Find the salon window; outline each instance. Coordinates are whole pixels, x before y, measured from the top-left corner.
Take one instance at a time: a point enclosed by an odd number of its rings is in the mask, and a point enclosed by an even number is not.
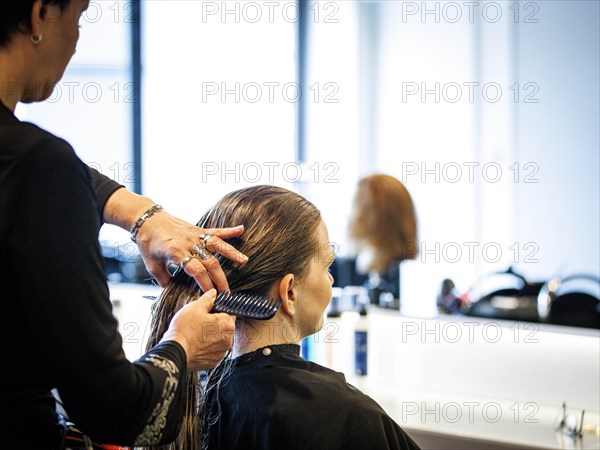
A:
[[[286,184],[285,179],[296,180],[295,149],[295,113],[299,94],[296,81],[296,6],[294,2],[209,2],[169,0],[142,2],[143,74],[142,120],[143,128],[143,193],[160,202],[165,202],[171,212],[194,223],[200,214],[227,192],[252,184]]]
[[[337,256],[345,256],[352,252],[347,237],[347,225],[352,197],[361,169],[365,169],[365,161],[361,157],[369,132],[369,111],[364,111],[364,97],[369,95],[366,79],[371,61],[365,60],[364,47],[361,42],[360,2],[309,1],[305,12],[306,26],[305,41],[306,55],[305,68],[307,89],[310,93],[305,102],[304,159],[307,169],[306,183],[300,185],[300,193],[318,205],[329,231],[329,236]]]

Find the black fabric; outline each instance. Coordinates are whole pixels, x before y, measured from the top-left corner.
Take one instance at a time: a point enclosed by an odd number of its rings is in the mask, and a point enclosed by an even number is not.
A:
[[[210,414],[220,417],[210,430],[211,448],[223,450],[234,449],[256,450],[261,449],[377,450],[392,449],[415,450],[420,448],[385,412],[375,401],[348,383],[342,374],[303,359],[299,355],[300,347],[296,345],[276,345],[268,347],[271,352],[267,357],[261,349],[237,358],[234,370],[219,391],[209,397]]]
[[[172,342],[162,344],[133,364],[125,358],[116,320],[113,316],[98,240],[100,221],[98,205],[104,203],[115,186],[97,175],[91,176],[87,166],[80,161],[67,143],[31,124],[21,122],[0,102],[0,276],[2,315],[0,338],[2,345],[2,365],[0,371],[0,396],[6,419],[0,422],[0,442],[3,449],[23,448],[23,436],[32,441],[26,448],[53,448],[58,442],[57,419],[50,390],[57,388],[70,419],[95,441],[130,445],[145,428],[155,409],[165,405],[165,386],[178,386],[171,394],[173,400],[164,410],[167,425],[155,439],[165,441],[175,439],[182,413],[186,362],[185,353],[179,344]],[[98,198],[90,179],[95,179],[101,191]],[[146,324],[138,324],[142,331]]]
[[[92,185],[96,196],[98,215],[102,221],[103,210],[108,198],[117,190],[124,187],[115,181],[97,171],[97,170],[88,166],[88,168],[91,178]]]

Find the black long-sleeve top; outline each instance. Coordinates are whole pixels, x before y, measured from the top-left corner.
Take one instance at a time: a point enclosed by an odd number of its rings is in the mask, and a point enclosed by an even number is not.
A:
[[[10,417],[0,422],[0,441],[3,449],[22,448],[51,449],[58,445],[59,431],[52,388],[57,388],[70,419],[95,441],[125,445],[166,442],[176,438],[184,406],[186,355],[179,343],[167,342],[159,345],[133,363],[125,358],[117,322],[113,315],[98,240],[102,209],[112,193],[121,186],[89,168],[76,155],[69,144],[34,125],[19,121],[10,110],[0,103],[0,303],[1,307],[0,342],[1,347],[0,388],[3,409]]]
[[[221,450],[266,450],[275,449],[298,450],[419,450],[418,446],[384,410],[372,399],[346,382],[344,375],[299,357],[300,349],[298,345],[285,344],[269,346],[236,358],[233,370],[221,384],[220,389],[210,391],[208,400],[209,416],[216,421],[210,428],[210,448]]]

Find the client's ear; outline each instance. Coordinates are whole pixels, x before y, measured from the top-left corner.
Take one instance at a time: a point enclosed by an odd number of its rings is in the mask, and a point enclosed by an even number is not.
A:
[[[293,274],[287,274],[279,280],[278,291],[279,297],[282,301],[282,307],[286,313],[290,316],[294,316],[296,311],[295,309],[297,297],[297,281]]]

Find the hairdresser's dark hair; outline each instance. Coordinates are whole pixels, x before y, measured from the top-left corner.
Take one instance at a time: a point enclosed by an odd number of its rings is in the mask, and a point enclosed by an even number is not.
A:
[[[258,294],[266,295],[274,283],[290,272],[300,279],[307,275],[311,259],[318,250],[317,229],[321,219],[320,213],[314,205],[296,193],[280,187],[260,185],[239,190],[227,195],[202,216],[197,225],[203,228],[218,228],[243,224],[246,231],[239,237],[227,240],[232,245],[249,257],[249,261],[243,266],[217,255],[232,291],[247,291]],[[206,444],[208,424],[215,419],[207,417],[203,402],[209,389],[218,388],[219,383],[230,366],[225,358],[215,369],[202,373],[202,383],[196,373],[188,374],[187,406],[181,432],[175,443],[164,448],[195,450]],[[148,349],[158,343],[168,328],[173,315],[190,301],[199,296],[199,289],[194,279],[189,277],[184,271],[179,270],[162,293],[154,307]]]
[[[0,47],[7,47],[13,35],[18,32],[22,32],[26,33],[31,31],[31,17],[33,6],[36,0],[4,0],[0,2]],[[70,4],[72,0],[43,0],[43,5],[58,5],[62,11]]]

